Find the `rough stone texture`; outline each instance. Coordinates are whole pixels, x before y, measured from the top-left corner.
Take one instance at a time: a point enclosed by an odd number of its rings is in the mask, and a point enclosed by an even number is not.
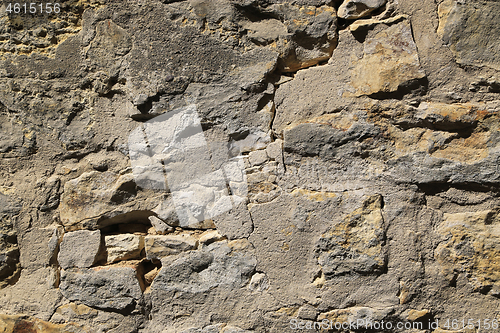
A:
[[[385,268],[386,262],[385,254],[383,248],[385,241],[385,233],[382,212],[381,214],[382,196],[372,196],[363,202],[363,206],[348,215],[344,221],[333,227],[320,237],[316,245],[318,254],[318,262],[322,269],[322,273],[329,279],[333,276],[351,274],[371,274],[382,271]]]
[[[442,38],[444,43],[449,46],[456,57],[457,62],[464,65],[487,66],[500,71],[500,63],[499,59],[500,49],[499,44],[489,36],[497,36],[500,32],[500,25],[499,21],[500,3],[494,1],[476,2],[466,3],[454,0],[445,0],[439,6],[439,25],[438,32]]]
[[[145,243],[146,259],[160,259],[167,256],[194,249],[197,245],[197,240],[189,234],[183,234],[179,235],[151,236],[145,236]]]
[[[0,327],[4,333],[72,333],[89,332],[88,327],[83,327],[74,323],[60,324],[55,324],[32,317],[16,315],[1,315],[0,316]]]
[[[136,259],[140,258],[141,251],[144,249],[144,239],[141,235],[127,234],[122,234],[118,235],[113,235],[105,236],[105,247],[107,254],[107,262],[112,263],[116,261],[131,259]]]
[[[403,332],[451,332],[445,325],[447,319],[497,318],[500,301],[498,265],[500,188],[500,88],[498,0],[413,0],[384,1],[372,0],[197,0],[91,1],[63,0],[60,14],[9,15],[5,2],[0,5],[0,314],[0,330],[132,333],[231,332],[279,333],[297,331],[290,326],[293,320],[304,321],[306,327],[323,318],[339,322],[362,319],[423,325]],[[195,110],[200,121],[179,117],[180,132],[173,143],[164,136],[173,128],[160,128],[160,121],[185,108]],[[197,212],[186,222],[174,202],[176,181],[184,182],[182,206]],[[216,178],[197,179],[196,170],[222,169],[221,185],[211,187]],[[80,251],[67,250],[72,235],[100,233],[101,237],[79,237]],[[159,169],[175,171],[175,182],[170,183]],[[152,157],[159,163],[136,163],[136,156]],[[148,124],[158,124],[152,140],[147,132]],[[195,203],[191,200],[196,194],[204,200]],[[440,328],[427,327],[438,319]],[[148,240],[141,251],[140,238]]]
[[[345,0],[339,8],[338,11],[338,16],[345,19],[356,19],[367,16],[368,14],[382,6],[386,3],[386,0]]]
[[[174,229],[166,223],[161,220],[162,219],[155,217],[157,216],[150,216],[148,218],[158,234],[166,234],[172,231]]]
[[[129,174],[121,175],[110,172],[103,172],[91,171],[93,172],[83,174],[79,177],[65,183],[64,192],[61,199],[60,215],[61,221],[68,230],[80,229],[84,227],[90,228],[94,228],[98,225],[102,226],[142,218],[149,213],[140,211],[145,209],[143,202],[139,203],[134,201],[137,191],[133,176]],[[82,204],[92,202],[92,204]]]
[[[62,270],[61,275],[61,282],[60,289],[63,296],[72,301],[78,301],[88,306],[103,309],[108,309],[123,310],[132,305],[142,297],[141,289],[135,273],[134,269],[129,267],[108,267],[110,268]]]
[[[83,268],[87,268],[93,265],[99,252],[101,244],[101,234],[99,230],[94,231],[80,230],[79,231],[69,232],[64,235],[62,243],[60,245],[60,250],[57,258],[60,266],[65,269],[74,267]]]

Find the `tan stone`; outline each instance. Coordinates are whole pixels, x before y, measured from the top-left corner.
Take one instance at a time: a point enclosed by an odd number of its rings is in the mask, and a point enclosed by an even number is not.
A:
[[[488,288],[495,295],[500,294],[500,255],[500,215],[498,209],[485,211],[444,214],[443,219],[437,230],[445,240],[438,245],[435,251],[435,256],[441,267],[443,275],[450,281],[454,279],[456,274],[463,272],[468,276],[469,281],[476,291]]]
[[[83,332],[89,332],[91,330],[85,329],[81,326],[74,323],[55,324],[32,317],[19,315],[10,315],[0,314],[0,329],[2,333],[56,333]]]
[[[60,214],[60,218],[66,230],[89,229],[97,228],[97,223],[100,226],[116,223],[122,223],[142,218],[141,212],[147,209],[145,206],[150,202],[146,200],[136,201],[132,200],[136,197],[136,185],[132,174],[128,174],[120,175],[109,171],[103,172],[94,171],[83,174],[77,178],[67,181],[64,185],[64,192],[61,198],[61,203],[59,207]]]
[[[150,236],[145,236],[145,245],[146,255],[147,259],[160,259],[166,256],[194,249],[197,247],[197,240],[192,235],[188,234],[182,234],[178,235],[172,235]]]
[[[349,27],[350,31],[355,32],[372,28],[378,24],[384,24],[388,25],[400,22],[400,21],[410,18],[406,15],[399,15],[385,19],[380,20],[376,19],[369,19],[357,20],[350,25]]]
[[[384,244],[384,221],[381,212],[381,207],[382,199],[380,195],[375,195],[366,199],[363,203],[361,208],[357,209],[346,217],[343,222],[337,224],[321,236],[317,244],[319,250],[318,257],[318,262],[327,279],[338,275],[363,273],[361,274],[373,274],[383,269],[386,263]]]
[[[369,95],[381,92],[395,92],[403,84],[409,81],[424,78],[426,75],[420,65],[417,49],[412,37],[412,33],[409,21],[405,20],[381,31],[373,37],[366,40],[363,44],[363,50],[360,58],[353,54],[351,58],[352,66],[350,88],[342,94],[345,97]]]
[[[225,238],[221,235],[219,233],[217,230],[210,230],[206,231],[202,234],[201,235],[198,241],[200,245],[207,245],[216,241],[218,241],[223,239]]]
[[[140,258],[140,254],[144,246],[144,240],[143,236],[131,234],[120,234],[118,235],[113,235],[105,236],[105,245],[107,253],[107,262],[111,263],[122,260],[135,259]]]
[[[416,310],[412,309],[408,311],[407,319],[411,321],[415,321],[425,316],[429,313],[429,310],[425,309],[421,310]]]

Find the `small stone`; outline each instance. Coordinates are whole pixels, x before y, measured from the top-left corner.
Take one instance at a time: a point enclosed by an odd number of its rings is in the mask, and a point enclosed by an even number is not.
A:
[[[137,106],[140,105],[144,104],[147,101],[148,97],[146,94],[138,94],[134,99],[133,104]]]
[[[338,16],[345,19],[356,19],[367,16],[368,14],[384,5],[386,2],[386,0],[345,0],[339,8],[338,12]]]
[[[276,140],[276,141],[269,144],[266,149],[267,155],[272,159],[277,160],[281,158],[282,156],[282,145],[283,147],[282,140]]]
[[[248,286],[249,291],[263,291],[268,289],[269,287],[268,280],[265,274],[261,273],[257,273],[252,276],[252,277]]]
[[[260,165],[267,161],[268,157],[266,151],[264,150],[256,150],[258,151],[254,151],[249,154],[249,161],[252,166],[255,166]]]
[[[60,249],[58,256],[58,261],[60,266],[65,269],[73,267],[83,268],[87,268],[93,265],[95,261],[99,251],[101,240],[101,235],[100,230],[93,231],[83,230],[70,232],[64,234]]]
[[[160,259],[166,256],[176,254],[178,253],[195,249],[197,246],[197,240],[189,234],[182,234],[180,235],[150,236],[146,236],[145,240],[146,258],[150,260],[153,259]]]
[[[425,309],[418,311],[420,310],[415,310],[411,309],[413,310],[409,310],[407,318],[410,321],[415,321],[425,316],[429,313],[429,310]]]
[[[315,320],[317,316],[318,312],[316,308],[315,308],[309,304],[304,304],[306,305],[301,306],[298,311],[297,317],[302,319],[311,320]]]
[[[209,231],[205,231],[201,236],[198,241],[200,245],[208,245],[214,242],[224,239],[225,238],[221,235],[219,233],[217,230],[207,230]]]
[[[162,220],[159,218],[155,216],[149,216],[148,218],[151,223],[156,231],[157,233],[162,235],[167,234],[173,231],[175,229],[174,228],[170,226]]]
[[[144,279],[147,284],[151,285],[154,279],[157,275],[159,271],[157,267],[155,267],[155,268],[144,275]]]
[[[110,263],[122,260],[135,259],[141,258],[140,257],[141,250],[144,248],[144,240],[142,236],[131,234],[122,234],[116,235],[105,236],[105,244],[108,256],[107,258],[107,262]]]

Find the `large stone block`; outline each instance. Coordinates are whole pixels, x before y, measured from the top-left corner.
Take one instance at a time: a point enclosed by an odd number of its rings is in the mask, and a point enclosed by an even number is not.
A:
[[[60,290],[64,297],[72,301],[78,301],[88,306],[103,309],[109,309],[122,310],[132,305],[141,298],[142,294],[141,288],[134,269],[130,267],[101,267],[93,269],[75,269],[63,270],[61,273],[61,279]]]
[[[500,71],[500,43],[497,38],[491,37],[500,35],[500,3],[496,1],[480,1],[482,2],[470,1],[466,2],[453,0],[445,0],[439,6],[439,22],[438,33],[442,38],[444,43],[449,46],[458,63],[463,65],[482,66],[486,66]]]
[[[65,269],[73,267],[87,268],[93,265],[99,252],[101,243],[101,235],[100,230],[93,231],[83,230],[71,232],[64,234],[62,243],[60,245],[60,250],[58,256],[58,261],[60,266]]]

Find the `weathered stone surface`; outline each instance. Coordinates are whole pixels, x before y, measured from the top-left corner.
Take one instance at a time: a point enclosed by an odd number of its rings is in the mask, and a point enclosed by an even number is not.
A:
[[[67,333],[71,332],[75,333],[84,332],[88,332],[88,328],[83,327],[74,323],[59,324],[55,324],[32,317],[19,315],[10,315],[0,314],[0,328],[2,328],[2,332],[9,333]]]
[[[55,308],[62,302],[63,298],[60,291],[57,287],[59,282],[59,273],[57,269],[53,267],[44,267],[40,268],[22,269],[18,280],[16,280],[14,285],[4,288],[0,294],[0,303],[2,308],[2,312],[7,313],[14,313],[35,316],[42,320],[49,321]],[[39,296],[44,294],[44,298]],[[29,307],[25,306],[29,303]]]
[[[2,222],[0,225],[0,288],[5,286],[20,274],[19,250],[16,230],[14,228],[13,223],[10,218],[13,215],[19,213],[20,207],[7,196],[3,194],[0,194],[0,217]]]
[[[350,85],[343,94],[343,96],[352,96],[369,95],[377,93],[385,93],[397,91],[400,86],[407,84],[411,81],[421,79],[425,77],[425,72],[421,69],[416,46],[413,40],[410,24],[407,20],[391,26],[372,37],[368,37],[363,44],[363,49],[357,57],[353,55]]]
[[[155,216],[150,216],[148,218],[155,230],[158,234],[166,234],[172,231],[173,231],[173,227],[169,226],[169,225],[159,218],[158,218]]]
[[[83,268],[87,268],[93,265],[99,252],[101,244],[101,234],[99,230],[94,231],[82,230],[64,233],[63,240],[60,245],[60,249],[57,260],[60,266],[65,269],[74,267]]]
[[[386,0],[344,0],[344,1],[338,10],[338,16],[345,19],[356,19],[367,16],[373,11],[384,5],[386,2]]]
[[[202,245],[208,245],[214,242],[219,241],[224,239],[224,237],[222,235],[221,236],[217,230],[210,230],[212,231],[207,231],[200,235],[200,237],[198,240],[199,244]]]
[[[247,283],[255,269],[256,264],[256,260],[253,254],[253,247],[247,240],[242,241],[224,242],[219,242],[213,243],[204,249],[199,251],[191,251],[181,255],[176,259],[170,262],[163,260],[164,264],[158,275],[155,279],[151,287],[153,293],[161,291],[177,291],[193,293],[202,293],[217,287],[230,290],[240,288]]]
[[[23,234],[23,236],[18,239],[19,247],[28,246],[34,251],[21,251],[20,256],[20,263],[23,268],[36,269],[49,266],[55,263],[55,256],[57,253],[57,246],[62,232],[57,226],[50,226],[43,228],[34,228]]]
[[[445,0],[439,6],[439,25],[438,32],[442,38],[444,43],[449,46],[456,58],[457,62],[464,65],[485,66],[500,70],[500,63],[499,59],[500,51],[500,46],[496,39],[490,37],[500,34],[500,21],[499,17],[500,7],[500,3],[495,1],[475,2],[466,3],[453,0]]]
[[[333,227],[320,237],[316,244],[316,249],[318,258],[318,262],[327,279],[348,274],[374,274],[381,273],[384,269],[387,262],[386,255],[384,250],[385,234],[383,217],[381,211],[383,198],[379,195],[367,198],[363,203],[362,207],[356,210],[347,216],[344,221],[338,224]]]
[[[443,221],[440,225],[438,230],[442,237],[447,239],[442,241],[436,249],[435,256],[441,266],[442,271],[444,275],[450,282],[454,280],[459,273],[466,273],[470,282],[476,291],[489,292],[496,296],[500,295],[500,276],[498,275],[497,262],[493,259],[498,256],[498,248],[500,240],[500,236],[497,231],[497,225],[500,221],[498,210],[490,210],[484,211],[457,213],[451,214],[445,213],[443,217]]]
[[[105,249],[107,253],[107,262],[111,263],[122,260],[135,259],[139,259],[141,252],[144,248],[144,240],[143,236],[131,234],[121,234],[119,235],[113,235],[105,236]]]
[[[63,270],[61,273],[61,279],[60,290],[63,296],[72,301],[79,301],[88,306],[103,309],[108,309],[123,310],[130,306],[134,305],[142,296],[141,289],[134,270],[129,267],[102,267],[104,268],[86,269],[75,269]]]
[[[67,230],[71,230],[80,229],[84,227],[91,228],[96,228],[98,224],[103,226],[110,224],[121,222],[121,223],[136,219],[143,218],[150,214],[143,211],[148,204],[143,202],[138,203],[134,201],[138,191],[132,174],[120,175],[109,171],[103,172],[92,171],[84,174],[77,178],[66,182],[64,186],[64,192],[61,198],[60,217],[62,222]],[[111,219],[115,216],[115,220]]]
[[[391,309],[377,309],[366,307],[352,307],[344,309],[334,310],[325,313],[321,313],[318,317],[319,321],[326,319],[334,323],[355,322],[363,320],[363,323],[376,322],[376,321],[380,322],[389,312],[390,314]],[[359,328],[369,328],[364,326]]]
[[[172,235],[150,236],[145,237],[145,243],[146,259],[160,259],[167,256],[194,249],[197,245],[197,240],[192,235],[188,234],[182,234],[178,235]]]
[[[430,320],[496,317],[492,310],[500,307],[496,259],[500,172],[499,70],[496,44],[498,0],[440,1],[297,0],[81,1],[63,1],[59,15],[20,15],[7,12],[5,3],[0,9],[0,230],[0,313],[29,315],[76,332],[73,322],[91,332],[127,333],[232,332],[280,333],[290,331],[290,319],[314,321],[324,317],[341,321],[364,319],[427,324]],[[104,247],[92,268],[61,268],[57,260],[64,237],[77,230],[100,230],[116,263],[106,263]],[[140,148],[143,156],[156,149],[162,157],[154,164],[143,163],[144,175],[137,179],[133,164],[137,152],[129,135],[144,136],[149,123],[157,123],[156,141],[148,137]],[[169,242],[166,253],[145,258],[145,249],[138,254],[137,237],[186,237],[193,239]],[[160,126],[161,120],[186,107],[197,112],[200,140],[193,142],[192,122],[184,117],[174,126]],[[179,125],[179,132],[175,155],[162,136]],[[221,168],[221,177],[197,178],[199,172]],[[177,172],[173,183],[167,182],[165,169]],[[192,219],[182,220],[185,207],[193,208]],[[427,327],[409,332],[445,331]],[[180,205],[176,205],[176,190],[183,191]]]
[[[231,240],[235,239],[244,238],[248,237],[253,230],[253,224],[252,219],[245,202],[241,202],[235,207],[229,211],[224,213],[217,216],[213,219],[215,225],[218,231],[221,235],[226,237]]]

